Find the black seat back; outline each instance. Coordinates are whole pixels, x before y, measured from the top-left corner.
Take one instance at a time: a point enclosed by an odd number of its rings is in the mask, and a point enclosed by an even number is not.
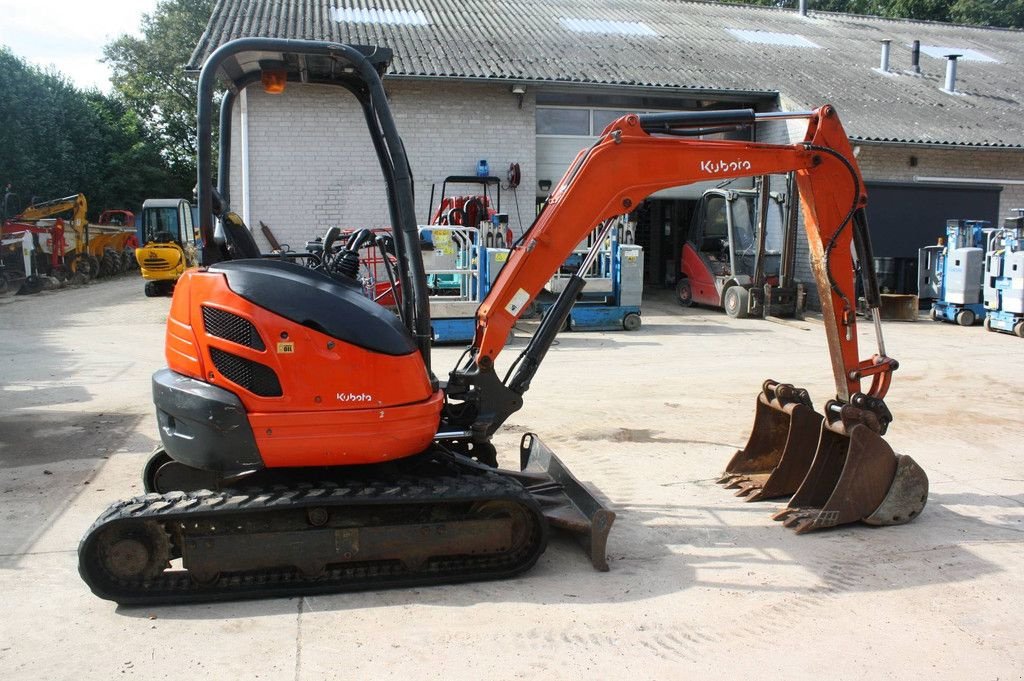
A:
[[[222,221],[227,248],[230,256],[233,260],[261,257],[261,252],[253,236],[240,217],[236,213],[228,211]]]

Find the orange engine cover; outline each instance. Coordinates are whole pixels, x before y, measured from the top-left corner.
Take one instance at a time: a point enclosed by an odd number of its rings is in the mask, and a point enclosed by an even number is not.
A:
[[[177,283],[167,323],[166,356],[170,370],[219,386],[237,395],[243,403],[263,461],[267,467],[329,466],[373,463],[405,457],[423,451],[431,444],[439,423],[444,393],[433,389],[425,364],[409,337],[409,352],[399,342],[383,349],[342,339],[347,334],[319,323],[308,305],[300,309],[291,304],[298,293],[318,297],[323,306],[346,305],[345,324],[378,326],[393,340],[409,333],[394,319],[380,316],[392,314],[357,293],[351,295],[324,275],[286,263],[258,261],[237,261],[207,270],[188,270]],[[274,299],[273,311],[253,301],[266,301],[252,293],[253,280]]]

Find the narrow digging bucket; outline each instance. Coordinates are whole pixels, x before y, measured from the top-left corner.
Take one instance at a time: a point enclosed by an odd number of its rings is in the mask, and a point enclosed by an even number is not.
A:
[[[838,419],[823,424],[816,452],[808,474],[786,508],[772,516],[799,534],[858,521],[876,525],[889,525],[909,522],[921,512],[927,502],[928,484],[926,473],[908,456],[896,454],[859,409],[850,405],[843,405]]]
[[[752,501],[792,495],[799,487],[811,466],[823,419],[813,408],[807,391],[788,384],[766,381],[757,400],[754,425],[746,446],[733,456],[718,483],[737,490],[736,495]]]

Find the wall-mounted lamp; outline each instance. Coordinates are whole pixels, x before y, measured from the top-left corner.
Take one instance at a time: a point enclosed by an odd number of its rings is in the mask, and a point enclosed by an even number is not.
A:
[[[518,97],[518,108],[521,109],[523,105],[524,97],[526,90],[525,86],[521,85],[513,85],[510,92]]]
[[[548,192],[551,188],[552,183],[551,180],[542,179],[538,181],[538,186],[541,192]]]
[[[285,62],[273,60],[260,60],[261,80],[264,90],[268,94],[281,94],[285,91],[287,80],[287,68]]]

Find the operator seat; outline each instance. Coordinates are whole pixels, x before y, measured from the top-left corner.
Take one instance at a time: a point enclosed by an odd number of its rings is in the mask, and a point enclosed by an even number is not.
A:
[[[222,218],[225,238],[225,245],[232,260],[255,258],[261,258],[261,252],[251,232],[240,217],[232,211],[228,211]]]

